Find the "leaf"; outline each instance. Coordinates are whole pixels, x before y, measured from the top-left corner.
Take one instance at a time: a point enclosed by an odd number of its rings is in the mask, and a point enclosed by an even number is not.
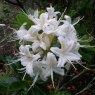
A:
[[[26,28],[27,29],[29,29],[32,24],[33,26],[33,22],[28,18],[27,14],[23,13],[22,11],[21,13],[16,16],[16,17],[18,24],[18,28],[22,26],[21,25],[24,23],[27,23]]]
[[[27,87],[27,82],[25,81],[18,81],[11,83],[8,88],[9,92],[10,91],[20,90],[23,89]]]
[[[3,93],[3,91],[7,92],[8,90],[8,86],[14,82],[18,81],[17,78],[13,77],[12,77],[8,74],[6,74],[1,77],[0,78],[0,93]]]

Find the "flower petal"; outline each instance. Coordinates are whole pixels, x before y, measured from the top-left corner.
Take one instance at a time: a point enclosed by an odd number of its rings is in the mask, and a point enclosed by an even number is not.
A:
[[[61,52],[61,50],[57,47],[51,47],[50,50],[58,56],[60,56]]]
[[[64,67],[65,64],[67,60],[64,56],[62,58],[61,56],[58,60],[58,64],[57,67]]]

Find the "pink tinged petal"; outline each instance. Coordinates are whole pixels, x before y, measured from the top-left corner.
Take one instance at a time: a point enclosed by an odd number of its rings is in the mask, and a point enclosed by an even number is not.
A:
[[[50,50],[55,54],[58,56],[60,56],[61,52],[62,53],[60,49],[56,47],[51,47],[51,49]]]
[[[54,70],[54,72],[58,74],[63,76],[64,74],[64,69],[60,68],[61,67],[56,67]]]
[[[64,67],[65,64],[67,60],[65,57],[61,57],[58,59],[58,63],[57,67]]]

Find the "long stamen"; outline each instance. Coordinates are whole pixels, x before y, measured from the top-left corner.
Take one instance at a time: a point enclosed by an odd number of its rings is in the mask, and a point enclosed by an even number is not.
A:
[[[39,74],[39,72],[38,72],[35,77],[32,84],[29,88],[28,91],[34,86],[36,81],[37,81]]]
[[[67,6],[64,11],[58,21],[60,21],[62,18],[67,9]]]
[[[84,68],[88,70],[90,70],[90,69],[86,67],[79,62],[76,62]]]
[[[53,86],[55,89],[53,77],[53,71],[51,67],[51,78]]]
[[[23,80],[24,80],[26,75],[26,71],[22,79]]]

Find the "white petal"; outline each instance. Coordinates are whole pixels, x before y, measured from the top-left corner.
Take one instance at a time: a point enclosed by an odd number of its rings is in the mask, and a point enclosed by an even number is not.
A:
[[[50,42],[51,43],[48,36],[45,35],[43,38],[43,40],[45,43],[47,50],[50,46]]]
[[[32,25],[29,29],[28,31],[31,35],[35,32],[37,32],[41,30],[41,27],[38,25]]]
[[[47,61],[50,66],[55,67],[57,64],[57,60],[54,54],[49,52],[47,55],[47,60],[46,58]]]
[[[46,13],[42,13],[40,16],[40,25],[43,26],[47,20],[48,18],[48,14]]]
[[[46,50],[46,44],[43,42],[41,42],[40,45],[41,48],[45,50]]]
[[[36,51],[39,47],[39,45],[40,45],[38,41],[35,41],[32,45],[32,49],[35,53]]]
[[[33,69],[33,63],[31,63],[27,65],[26,68],[26,73],[30,75],[32,78],[34,76]]]
[[[50,68],[46,68],[46,69],[43,73],[44,77],[46,78],[50,76],[51,72],[50,73]]]
[[[62,36],[58,37],[58,39],[61,45],[61,48],[63,51],[66,50],[66,44],[67,40],[63,37]]]
[[[70,24],[71,22],[71,17],[67,15],[65,15],[64,17]]]
[[[68,53],[67,52],[66,57],[69,61],[76,61],[80,60],[80,56],[77,55],[73,53]]]
[[[60,56],[61,52],[61,50],[59,48],[55,47],[51,47],[51,49],[50,50],[58,56]]]
[[[61,57],[58,59],[58,63],[57,67],[64,67],[64,66],[66,62],[67,61],[65,57]]]
[[[25,45],[21,45],[19,48],[21,54],[25,55],[29,57],[31,57],[31,52],[30,54],[29,48],[32,46],[28,45],[23,46]]]

